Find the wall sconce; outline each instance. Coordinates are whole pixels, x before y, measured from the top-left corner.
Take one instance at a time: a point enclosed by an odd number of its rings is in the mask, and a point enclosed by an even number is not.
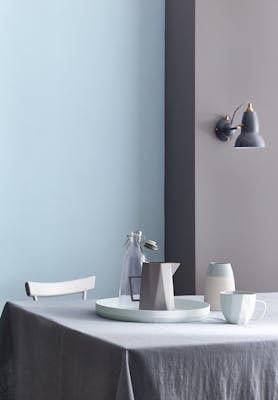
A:
[[[257,113],[253,109],[252,103],[249,102],[247,109],[243,114],[242,120],[241,124],[234,126],[233,125],[234,118],[236,113],[242,105],[236,108],[232,116],[232,118],[228,115],[220,119],[217,123],[215,128],[215,132],[218,139],[222,141],[229,141],[233,136],[237,129],[241,129],[241,132],[237,138],[235,142],[235,147],[242,148],[252,147],[261,148],[265,148],[265,142],[259,132],[259,123]]]

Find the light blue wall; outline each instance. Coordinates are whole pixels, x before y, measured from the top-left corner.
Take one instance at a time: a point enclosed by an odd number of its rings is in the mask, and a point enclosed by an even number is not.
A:
[[[24,280],[50,280],[69,279],[94,273],[97,277],[95,297],[117,294],[125,234],[132,229],[142,229],[149,238],[157,239],[163,249],[164,214],[163,210],[164,104],[164,0],[0,0],[0,296],[1,300],[24,298]],[[156,256],[163,258],[163,250]]]

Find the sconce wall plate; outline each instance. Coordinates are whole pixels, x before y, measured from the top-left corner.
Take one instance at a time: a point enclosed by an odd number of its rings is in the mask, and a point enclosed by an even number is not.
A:
[[[232,124],[231,119],[228,115],[219,120],[216,125],[215,130],[216,135],[218,138],[220,140],[225,142],[230,140],[232,137],[234,133],[234,129],[236,129],[237,128],[232,128]]]

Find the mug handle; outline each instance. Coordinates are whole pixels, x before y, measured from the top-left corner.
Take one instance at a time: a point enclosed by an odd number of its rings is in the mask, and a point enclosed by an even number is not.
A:
[[[142,279],[142,277],[140,276],[129,276],[129,280],[130,292],[131,299],[133,302],[140,301],[140,297],[139,299],[136,299],[134,296],[132,284],[132,279]]]
[[[252,318],[253,321],[258,321],[262,319],[263,319],[263,318],[265,315],[267,310],[267,306],[266,302],[265,302],[261,300],[256,300],[256,303],[260,303],[263,304],[264,308],[262,313],[261,316],[260,316],[257,318]]]

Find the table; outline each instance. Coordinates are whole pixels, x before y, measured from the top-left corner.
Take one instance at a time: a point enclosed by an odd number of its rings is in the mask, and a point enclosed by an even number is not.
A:
[[[93,301],[69,301],[9,302],[5,305],[0,322],[0,400],[7,400],[144,400],[229,400],[278,400],[278,293],[264,293],[257,297],[268,302],[268,310],[264,320],[244,326],[230,325],[224,321],[221,313],[213,312],[206,321],[186,324],[151,324],[129,323],[106,320],[96,315]]]

